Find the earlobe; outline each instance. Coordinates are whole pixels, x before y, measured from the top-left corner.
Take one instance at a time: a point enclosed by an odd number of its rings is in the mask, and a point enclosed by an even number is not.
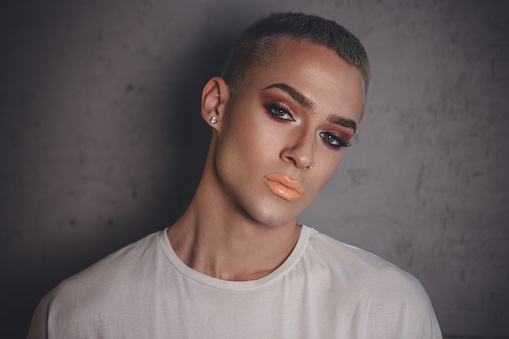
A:
[[[228,87],[222,78],[218,77],[214,77],[208,81],[203,90],[202,95],[202,103],[201,112],[203,117],[208,124],[217,130],[221,124],[221,119],[222,121],[225,106],[228,98]]]

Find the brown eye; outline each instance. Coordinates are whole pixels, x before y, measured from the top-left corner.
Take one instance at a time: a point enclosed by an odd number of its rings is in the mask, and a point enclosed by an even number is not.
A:
[[[267,111],[272,117],[278,121],[285,121],[283,122],[291,121],[295,121],[293,118],[292,114],[286,110],[286,109],[275,104],[270,104],[265,106]]]
[[[335,149],[339,149],[342,147],[349,147],[351,143],[348,143],[344,142],[341,138],[332,133],[328,132],[322,132],[318,135],[324,140],[325,144]]]
[[[279,108],[275,109],[274,110],[274,115],[278,117],[282,117],[286,115],[287,113],[281,109]]]
[[[324,135],[324,140],[328,142],[328,143],[332,143],[336,140],[335,139],[332,135],[327,133],[327,134]]]

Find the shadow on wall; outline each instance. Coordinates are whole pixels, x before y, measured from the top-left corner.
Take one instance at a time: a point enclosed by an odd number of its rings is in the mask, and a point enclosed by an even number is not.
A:
[[[80,234],[104,228],[104,224],[97,217],[81,224],[81,220],[70,219],[69,226],[73,231],[60,237],[74,237],[57,241],[73,243],[66,247],[51,246],[51,238],[57,230],[53,225],[37,225],[44,239],[33,239],[23,245],[29,250],[19,257],[14,253],[12,262],[6,262],[7,258],[1,258],[4,281],[1,285],[4,292],[0,300],[0,313],[2,326],[0,338],[25,338],[36,304],[42,296],[64,278],[76,273],[107,254],[149,233],[170,225],[182,214],[194,194],[204,166],[212,130],[203,120],[200,114],[201,93],[203,87],[210,77],[220,74],[222,66],[233,41],[229,36],[235,36],[246,24],[231,16],[215,19],[222,24],[219,29],[228,28],[233,34],[226,36],[210,31],[210,27],[200,26],[202,31],[194,34],[199,38],[192,44],[193,48],[179,51],[185,61],[166,76],[172,81],[167,81],[155,92],[167,92],[174,100],[167,100],[155,108],[166,113],[159,121],[162,125],[172,127],[170,132],[154,143],[167,143],[157,148],[171,148],[172,159],[166,159],[163,168],[172,168],[171,177],[155,188],[155,205],[135,212],[125,209],[116,216],[120,221],[110,219],[105,222],[116,227],[110,238],[92,240],[94,235],[86,234],[87,240],[80,239]],[[9,232],[20,238],[29,237],[23,223],[16,220],[16,212],[31,210],[30,205],[16,207],[16,210],[8,210],[13,204],[5,198],[0,203],[5,215],[0,215],[0,226],[6,238]],[[0,95],[1,119],[16,119],[17,111],[2,104]],[[15,182],[24,181],[28,171],[13,172],[8,168],[7,176],[13,178]],[[12,185],[0,180],[1,190],[5,186],[11,189]],[[62,194],[56,191],[47,193],[49,199],[55,198],[50,194]],[[87,210],[91,215],[101,213],[95,210]],[[38,243],[39,249],[29,248],[34,243]],[[78,249],[71,254],[69,250],[73,245]],[[85,242],[92,242],[93,246],[86,247]],[[37,20],[37,10],[32,9],[33,13]],[[24,56],[32,61],[35,56]],[[35,258],[38,253],[43,253],[41,258]],[[61,211],[64,216],[72,212]],[[23,67],[23,60],[16,64]],[[8,72],[9,76],[14,77],[14,72]],[[127,85],[126,91],[134,90]],[[8,86],[6,82],[2,81],[2,86]],[[27,111],[28,120],[32,113]],[[82,226],[80,231],[75,225]],[[29,148],[27,153],[35,151]],[[25,153],[16,156],[22,158]],[[54,13],[49,14],[49,20]],[[67,127],[62,123],[61,128]]]
[[[172,116],[174,123],[178,126],[172,147],[175,147],[178,161],[174,167],[176,172],[175,179],[172,183],[172,210],[175,206],[170,219],[175,220],[183,213],[193,196],[202,173],[208,151],[212,130],[206,123],[201,115],[201,96],[203,87],[210,78],[220,74],[225,59],[233,42],[219,39],[215,41],[198,41],[195,50],[188,52],[186,67],[180,68],[175,75],[180,85],[175,86],[177,94],[176,106],[169,109],[175,112]]]

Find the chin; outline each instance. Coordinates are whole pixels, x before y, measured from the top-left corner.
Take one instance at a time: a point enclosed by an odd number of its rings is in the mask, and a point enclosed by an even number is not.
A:
[[[245,209],[245,211],[249,217],[261,225],[275,228],[283,226],[296,221],[297,217],[300,213],[286,209],[286,210],[280,206],[273,205],[269,207],[257,206],[257,208]],[[284,210],[284,212],[280,211]]]

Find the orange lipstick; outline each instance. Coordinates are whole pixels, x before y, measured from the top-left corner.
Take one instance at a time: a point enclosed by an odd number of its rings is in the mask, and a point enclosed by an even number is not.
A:
[[[277,195],[285,199],[290,201],[294,201],[298,199],[302,196],[303,192],[303,188],[301,184],[297,181],[291,179],[285,175],[277,173],[272,173],[274,174],[269,174],[265,177],[265,181],[269,188]]]

